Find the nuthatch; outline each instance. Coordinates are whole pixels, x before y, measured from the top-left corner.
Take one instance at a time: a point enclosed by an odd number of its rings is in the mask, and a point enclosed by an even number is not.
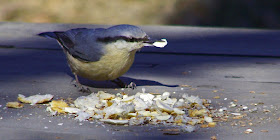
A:
[[[127,72],[130,68],[134,61],[136,51],[140,49],[145,46],[164,47],[167,43],[166,39],[162,39],[159,41],[152,41],[149,37],[144,31],[137,27],[132,25],[117,25],[106,29],[104,28],[89,29],[85,28],[79,28],[73,29],[63,32],[59,31],[51,32],[44,32],[37,35],[55,39],[56,39],[62,48],[67,58],[69,66],[75,76],[75,79],[79,87],[79,88],[83,89],[81,84],[79,83],[78,76],[93,80],[99,81],[110,80],[115,83],[124,88],[125,84],[118,78],[122,75]]]

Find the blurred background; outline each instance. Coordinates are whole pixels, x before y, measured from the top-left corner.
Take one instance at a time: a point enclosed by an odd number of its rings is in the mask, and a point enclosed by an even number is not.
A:
[[[278,29],[280,28],[280,0],[110,0],[33,0],[0,0],[0,20],[3,21],[24,22],[43,23],[73,23],[96,24],[123,24],[146,25],[181,25],[200,26],[223,27],[261,28]]]

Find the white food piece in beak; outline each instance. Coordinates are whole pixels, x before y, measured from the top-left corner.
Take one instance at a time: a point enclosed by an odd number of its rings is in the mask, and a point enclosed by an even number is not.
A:
[[[167,44],[167,40],[165,39],[161,39],[161,41],[156,41],[152,44],[156,47],[162,48],[165,47]]]

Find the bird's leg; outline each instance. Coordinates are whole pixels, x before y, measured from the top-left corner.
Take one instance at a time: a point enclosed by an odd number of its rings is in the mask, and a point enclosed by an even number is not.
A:
[[[78,77],[75,73],[74,76],[75,74],[75,79],[76,83],[75,86],[78,87],[79,91],[84,92],[89,92],[90,93],[91,92],[89,88],[85,87],[81,84],[80,83],[78,79]]]
[[[135,89],[137,87],[135,83],[133,82],[129,83],[131,84],[126,85],[127,88],[130,88]]]
[[[110,81],[118,85],[119,87],[124,88],[126,87],[125,83],[118,78],[114,80],[112,80]]]
[[[74,74],[75,78],[75,81],[74,86],[76,87],[80,87],[81,85],[76,74]]]
[[[135,89],[136,88],[136,84],[132,82],[128,85],[126,85],[120,78],[116,78],[118,79],[112,80],[111,81],[119,86],[119,87],[124,88],[130,88]]]

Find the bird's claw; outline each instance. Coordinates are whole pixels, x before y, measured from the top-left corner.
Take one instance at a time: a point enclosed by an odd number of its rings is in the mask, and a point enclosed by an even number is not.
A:
[[[78,89],[80,92],[87,93],[91,93],[91,90],[87,87],[82,86],[78,87]]]
[[[136,89],[137,86],[136,85],[134,82],[129,83],[131,84],[126,85],[126,88]]]
[[[71,84],[78,88],[79,91],[85,93],[91,93],[91,90],[89,88],[82,85],[76,81],[73,82],[72,80],[73,83]]]
[[[117,79],[111,81],[114,83],[118,85],[119,87],[124,88],[130,88],[135,89],[136,88],[136,84],[133,82],[132,82],[129,84],[128,85],[124,83],[121,79],[117,78]]]

